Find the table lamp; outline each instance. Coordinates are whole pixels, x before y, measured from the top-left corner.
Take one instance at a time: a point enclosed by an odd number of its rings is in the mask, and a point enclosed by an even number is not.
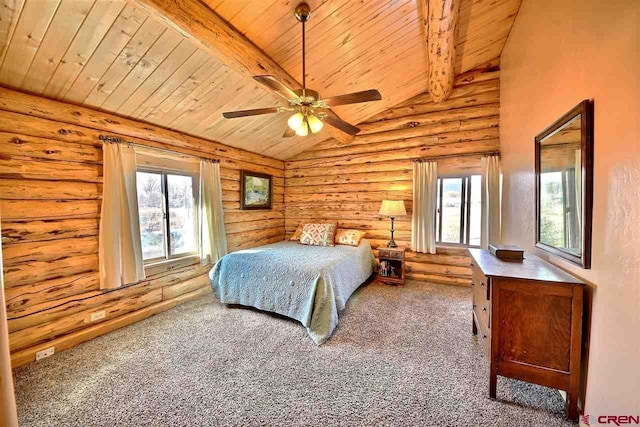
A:
[[[383,200],[380,208],[379,215],[386,216],[390,217],[391,221],[391,238],[388,244],[388,247],[393,248],[398,247],[394,240],[394,221],[395,217],[400,216],[407,215],[406,211],[404,201],[390,200]]]

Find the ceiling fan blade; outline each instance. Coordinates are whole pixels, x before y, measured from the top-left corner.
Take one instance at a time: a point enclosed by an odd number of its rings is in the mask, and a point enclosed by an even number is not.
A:
[[[269,75],[262,75],[260,76],[254,76],[254,80],[262,84],[280,96],[287,100],[296,99],[299,97],[294,91],[278,80],[274,77]]]
[[[324,99],[324,101],[328,106],[332,107],[342,105],[352,104],[359,103],[382,100],[381,95],[377,90],[373,89],[364,91],[341,95],[336,96]]]
[[[251,116],[277,113],[280,111],[278,107],[271,107],[269,108],[264,108],[247,110],[243,110],[228,112],[223,112],[223,116],[228,119],[235,118]]]
[[[295,131],[289,128],[287,128],[284,133],[282,137],[285,138],[293,137],[295,135]]]
[[[346,133],[353,136],[360,132],[359,128],[348,123],[342,120],[335,115],[336,114],[332,112],[323,119],[325,123]]]

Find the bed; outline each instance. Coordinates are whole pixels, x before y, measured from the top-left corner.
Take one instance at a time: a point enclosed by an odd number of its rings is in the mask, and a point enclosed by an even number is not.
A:
[[[363,238],[358,247],[339,245],[332,247],[312,246],[302,245],[294,241],[285,241],[236,252],[224,256],[213,268],[209,274],[214,294],[222,304],[238,304],[276,313],[296,320],[306,327],[308,334],[315,344],[320,345],[329,338],[337,326],[339,312],[343,310],[347,301],[354,291],[371,276],[375,260],[369,242]]]

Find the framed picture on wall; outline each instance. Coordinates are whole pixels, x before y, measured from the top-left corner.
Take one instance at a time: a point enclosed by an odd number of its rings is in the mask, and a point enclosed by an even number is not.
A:
[[[242,170],[240,178],[240,202],[242,210],[251,210],[272,209],[272,176],[267,174],[260,173]]]

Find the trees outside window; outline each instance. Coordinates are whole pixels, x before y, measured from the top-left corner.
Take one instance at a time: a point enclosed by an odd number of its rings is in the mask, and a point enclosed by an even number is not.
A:
[[[197,253],[198,249],[197,234],[196,195],[197,177],[193,175],[183,175],[167,171],[145,170],[138,170],[137,175],[138,204],[143,258],[147,263]]]
[[[481,237],[481,175],[468,175],[456,177],[439,178],[438,183],[436,219],[436,243],[469,246],[479,246]]]

